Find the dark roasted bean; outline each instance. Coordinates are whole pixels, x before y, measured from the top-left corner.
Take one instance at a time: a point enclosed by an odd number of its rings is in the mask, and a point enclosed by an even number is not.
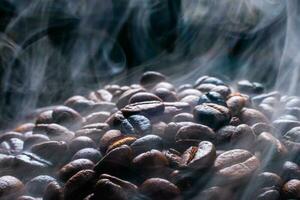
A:
[[[18,179],[12,176],[3,176],[1,177],[0,178],[0,198],[4,200],[10,200],[15,199],[23,193],[24,187],[23,183]]]
[[[50,176],[46,175],[40,175],[36,177],[35,177],[26,183],[26,189],[29,194],[36,197],[39,197],[43,195],[45,190],[49,183],[57,181],[56,180],[56,179]]]
[[[121,124],[121,132],[125,134],[132,134],[143,135],[150,134],[152,128],[150,120],[146,117],[142,115],[133,115],[125,119]]]
[[[43,195],[43,200],[63,200],[63,192],[61,187],[58,182],[53,182],[49,183],[45,189],[45,191]]]
[[[167,90],[169,89],[161,88],[157,88],[152,92],[156,95],[162,100],[165,102],[173,102],[178,101],[178,99],[176,93],[173,91]]]
[[[150,101],[146,102],[142,102],[131,104],[128,105],[121,109],[122,112],[124,116],[128,117],[132,115],[143,115],[146,117],[152,117],[161,115],[164,111],[164,107],[165,107],[163,103],[158,101]]]
[[[91,161],[87,159],[76,159],[78,160],[74,160],[64,166],[59,170],[59,174],[58,175],[61,180],[65,182],[74,175],[78,172],[85,169],[91,169],[94,167],[94,163]]]
[[[181,140],[188,139],[192,139],[202,141],[204,140],[213,141],[215,140],[216,136],[215,132],[210,128],[207,126],[199,124],[192,124],[190,125],[181,127],[177,132],[175,138],[176,141]]]
[[[69,144],[69,150],[72,156],[73,155],[78,151],[85,148],[96,148],[97,146],[95,142],[91,139],[88,137],[84,136],[80,136],[78,137],[73,139]]]
[[[74,136],[75,135],[73,132],[62,126],[57,124],[39,124],[35,126],[33,130],[33,134],[42,134],[47,136],[51,139],[57,141],[67,141],[71,140]]]
[[[153,71],[150,71],[146,72],[141,76],[140,83],[143,87],[150,88],[154,86],[154,85],[158,83],[166,80],[166,77],[162,74],[158,72]]]
[[[127,105],[128,105],[130,99],[133,95],[138,93],[141,92],[145,92],[145,90],[138,88],[140,89],[131,89],[123,93],[119,98],[118,102],[116,104],[119,109],[120,109],[126,106]]]
[[[129,100],[129,104],[140,102],[149,101],[162,101],[159,97],[151,93],[147,92],[141,92],[134,94]]]
[[[236,131],[231,135],[231,142],[233,147],[238,148],[251,150],[255,144],[256,136],[252,130],[249,126],[245,124],[242,124],[236,127]]]
[[[95,163],[97,163],[102,157],[101,153],[96,149],[94,148],[84,148],[80,150],[73,155],[72,160],[81,159],[88,159]]]
[[[286,198],[293,199],[300,199],[300,180],[294,179],[291,180],[284,184],[283,188],[282,191],[283,189],[283,194]]]
[[[225,100],[222,95],[216,92],[209,92],[207,93],[206,93],[200,96],[198,103],[199,105],[205,103],[211,103],[218,104],[223,106],[227,106],[226,102],[225,101]]]
[[[264,115],[260,112],[254,109],[249,108],[245,108],[241,111],[240,116],[239,116],[242,122],[243,123],[248,125],[251,126],[256,123],[262,122],[263,123],[268,123],[268,120],[265,115]]]
[[[133,142],[130,146],[131,147],[134,154],[135,155],[137,155],[144,152],[148,151],[152,149],[161,150],[163,149],[163,141],[161,137],[154,135],[147,135],[145,136],[140,138]]]

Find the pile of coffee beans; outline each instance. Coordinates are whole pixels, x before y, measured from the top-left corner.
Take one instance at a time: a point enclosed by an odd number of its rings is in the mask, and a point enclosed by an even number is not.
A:
[[[16,200],[99,200],[179,200],[192,199],[215,200],[237,200],[241,199],[274,200],[300,199],[300,97],[282,95],[277,91],[265,92],[263,85],[243,80],[231,87],[217,77],[202,76],[192,84],[184,84],[176,87],[161,73],[149,71],[142,75],[139,83],[128,86],[108,85],[101,89],[91,92],[86,96],[74,96],[66,100],[63,105],[53,107],[37,114],[35,121],[23,124],[10,131],[0,135],[0,200]]]

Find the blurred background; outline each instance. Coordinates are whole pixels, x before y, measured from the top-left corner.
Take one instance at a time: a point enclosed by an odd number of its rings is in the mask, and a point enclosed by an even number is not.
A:
[[[36,108],[60,103],[69,96],[76,94],[86,94],[91,90],[99,88],[108,83],[128,84],[134,82],[138,82],[138,76],[146,70],[156,70],[165,73],[176,84],[193,81],[201,75],[207,74],[217,76],[231,83],[236,80],[247,79],[264,83],[267,87],[297,94],[298,70],[298,48],[299,2],[295,0],[288,1],[276,0],[193,0],[187,1],[179,0],[28,0],[0,0],[0,129],[7,127],[14,121],[22,118]]]

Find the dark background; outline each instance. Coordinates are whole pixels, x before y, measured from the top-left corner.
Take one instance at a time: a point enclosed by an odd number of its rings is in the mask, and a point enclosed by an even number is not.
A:
[[[14,121],[20,119],[37,107],[60,103],[69,96],[76,94],[83,94],[111,82],[127,83],[134,82],[137,75],[148,69],[163,71],[173,78],[180,77],[176,83],[193,78],[202,74],[209,74],[219,76],[229,81],[245,78],[265,83],[268,88],[272,86],[277,75],[276,61],[272,58],[280,53],[284,35],[285,15],[281,10],[262,24],[255,26],[261,14],[253,21],[248,22],[246,16],[239,16],[240,24],[231,24],[226,21],[219,7],[210,7],[210,12],[195,21],[192,16],[194,11],[179,0],[128,1],[123,0],[83,1],[78,0],[70,1],[60,1],[0,0],[0,129],[8,126]],[[253,11],[242,13],[250,15]]]

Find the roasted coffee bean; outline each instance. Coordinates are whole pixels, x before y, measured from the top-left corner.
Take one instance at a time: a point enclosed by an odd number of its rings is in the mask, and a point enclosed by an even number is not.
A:
[[[261,188],[272,187],[279,189],[280,189],[283,183],[283,179],[282,181],[281,177],[274,173],[268,172],[262,172],[264,173],[260,173],[255,180],[255,184],[257,188]]]
[[[279,119],[274,121],[272,122],[274,123],[272,123],[274,127],[279,134],[279,135],[283,135],[284,134],[293,128],[298,127],[300,127],[300,123],[299,121],[284,119]]]
[[[173,184],[167,180],[159,178],[149,178],[151,179],[147,179],[140,187],[140,192],[151,199],[154,200],[179,200],[181,199],[180,191],[177,186]]]
[[[211,92],[216,92],[220,94],[221,96],[222,94],[222,97],[226,99],[226,98],[231,92],[231,91],[230,87],[229,87],[225,85],[219,85],[215,86],[214,88],[212,88]]]
[[[195,146],[191,147],[185,151],[182,155],[182,159],[181,164],[183,167],[187,167],[196,170],[198,170],[210,167],[213,164],[216,157],[216,150],[214,146],[211,142],[206,141],[202,141],[198,146],[198,147]]]
[[[50,140],[48,136],[40,134],[36,134],[32,135],[26,138],[24,142],[24,149],[27,149],[31,147],[32,145],[48,141]]]
[[[141,92],[134,94],[129,100],[129,104],[140,102],[149,101],[162,101],[162,99],[161,99],[157,96],[151,93],[147,92]]]
[[[67,200],[81,200],[93,191],[93,187],[90,187],[95,184],[96,180],[96,175],[94,171],[92,170],[86,169],[88,170],[82,170],[78,172],[70,178],[69,178],[64,187],[63,194],[64,198],[62,199]]]
[[[191,110],[191,108],[189,104],[184,102],[164,102],[165,107],[162,115],[156,117],[156,120],[164,121],[166,122],[170,122],[174,116],[180,113],[185,112],[190,112]]]
[[[26,124],[22,124],[15,128],[14,131],[17,132],[24,133],[32,131],[32,130],[35,125],[32,123],[24,123]]]
[[[236,126],[228,125],[226,126],[224,126],[217,131],[216,134],[216,140],[218,145],[229,146],[232,135],[236,132]]]
[[[199,99],[201,97],[199,97],[195,95],[189,95],[185,97],[180,100],[182,102],[188,103],[192,108],[193,108],[198,105]]]
[[[22,182],[18,179],[12,176],[4,176],[0,177],[0,198],[4,200],[10,200],[15,199],[19,196],[24,192],[24,186]]]
[[[160,82],[158,83],[154,86],[152,90],[154,91],[158,88],[163,88],[167,89],[171,91],[175,91],[175,89],[174,85],[168,82]]]
[[[206,93],[200,96],[198,103],[199,105],[205,103],[211,103],[218,104],[223,106],[227,106],[226,102],[225,101],[225,100],[222,95],[216,92],[209,92],[207,93]]]
[[[88,137],[84,136],[80,136],[75,138],[69,143],[69,150],[71,155],[75,155],[73,154],[80,150],[86,148],[96,148],[97,146],[95,142],[91,139]]]
[[[235,116],[239,115],[241,111],[246,105],[248,100],[247,97],[238,93],[233,93],[235,94],[230,95],[227,100],[226,103],[233,116]]]
[[[250,126],[255,125],[253,124],[261,122],[264,123],[268,123],[268,120],[265,115],[264,115],[260,112],[254,109],[248,108],[243,108],[241,112],[239,116],[239,117],[241,120],[241,122]]]
[[[237,85],[239,91],[250,94],[258,94],[263,93],[264,89],[264,86],[263,88],[262,84],[255,82],[250,82],[247,80],[241,80],[243,81],[239,81]]]
[[[223,153],[217,157],[214,164],[214,168],[216,169],[216,177],[217,181],[221,184],[239,184],[244,180],[250,178],[251,175],[259,168],[260,164],[259,160],[247,150],[238,149],[234,149],[234,150],[227,151]]]
[[[187,121],[194,122],[194,118],[192,114],[188,113],[182,113],[175,115],[172,119],[173,122],[183,122]]]
[[[231,135],[231,142],[233,146],[233,147],[238,148],[251,150],[255,144],[256,136],[252,130],[249,126],[245,124],[242,124],[236,127],[236,131]]]
[[[270,133],[266,132],[264,132],[260,134],[257,139],[257,150],[258,150],[263,154],[270,159],[275,159],[273,158],[279,159],[285,157],[288,152],[287,151],[286,147],[276,138]]]
[[[59,124],[63,125],[72,130],[74,130],[78,129],[83,121],[82,117],[81,116],[78,112],[71,108],[64,106],[59,106],[54,109],[53,108],[52,116],[53,122]]]
[[[134,142],[136,141],[137,137],[132,135],[121,135],[121,136],[114,138],[111,142],[106,151],[107,152],[112,151],[110,150],[114,149],[123,145],[127,145],[129,146]]]
[[[166,80],[166,77],[162,74],[158,72],[153,71],[149,71],[147,72],[146,72],[141,76],[140,83],[143,87],[148,88],[150,88],[157,84],[157,83],[162,82]]]
[[[121,134],[122,136],[121,131],[117,130],[110,130],[108,131],[102,136],[100,140],[99,145],[101,152],[105,153],[106,152],[108,147],[110,146],[112,142],[116,140],[117,137],[118,139]]]
[[[58,175],[60,179],[61,180],[65,182],[74,175],[78,172],[85,169],[91,169],[94,167],[94,163],[91,161],[87,159],[78,159],[70,162],[64,166],[59,170],[59,174]]]
[[[27,192],[31,195],[35,197],[39,197],[43,195],[45,190],[49,183],[57,181],[56,180],[56,179],[50,176],[46,175],[40,175],[36,177],[35,177],[26,183],[25,187],[26,187]]]
[[[177,132],[175,138],[176,141],[181,140],[188,139],[192,139],[202,141],[204,140],[213,141],[215,140],[216,136],[215,132],[210,128],[207,126],[199,124],[192,124],[190,125],[181,127]]]
[[[69,141],[73,138],[75,134],[73,132],[62,126],[57,124],[39,124],[35,126],[33,130],[33,134],[42,134],[47,136],[51,139],[57,141]]]
[[[109,128],[108,124],[106,123],[97,123],[95,124],[90,124],[83,127],[80,130],[76,131],[75,135],[78,137],[79,136],[89,137],[91,139],[96,142],[100,141],[99,140],[103,135]]]
[[[54,163],[58,163],[62,161],[64,159],[64,155],[68,154],[67,153],[67,150],[68,148],[66,143],[62,141],[59,142],[55,141],[47,141],[45,142],[39,143],[32,146],[31,148],[31,152],[37,155]]]
[[[78,151],[73,155],[72,160],[82,159],[86,159],[90,160],[95,163],[96,163],[102,158],[102,154],[96,149],[94,148],[84,148]]]
[[[181,155],[179,152],[173,149],[169,149],[164,151],[163,152],[163,153],[168,160],[169,162],[169,164],[171,168],[175,168],[175,169],[180,167],[181,165],[182,160]]]
[[[23,140],[25,138],[23,134],[22,133],[14,132],[7,132],[5,133],[0,136],[0,143],[1,143],[8,140],[12,138],[17,138]]]
[[[225,107],[220,105],[210,103],[200,105],[195,107],[193,112],[195,120],[196,121],[200,123],[208,126],[214,129],[216,129],[224,125],[229,122],[230,118],[230,113],[228,109],[228,108]]]
[[[107,112],[101,111],[103,112],[98,112],[92,113],[85,118],[87,120],[84,122],[84,126],[85,125],[96,123],[105,123],[105,121],[109,118],[110,114],[111,113]]]
[[[180,128],[185,126],[196,125],[196,123],[190,122],[170,122],[165,128],[164,135],[163,133],[162,138],[168,142],[175,142],[175,137],[177,132]]]
[[[112,100],[113,96],[110,92],[104,89],[102,89],[92,92],[88,95],[90,97],[88,98],[96,102],[106,101],[109,102]]]
[[[273,189],[269,190],[268,190],[259,195],[258,195],[256,199],[259,200],[278,200],[280,199],[280,195],[279,191],[275,190],[271,190]]]
[[[224,82],[221,80],[215,77],[207,76],[203,76],[199,78],[195,81],[194,88],[195,86],[195,88],[201,85],[202,84],[209,84],[220,85],[224,85]]]
[[[135,157],[132,162],[132,165],[134,169],[141,174],[142,177],[147,177],[145,178],[152,177],[161,177],[165,176],[165,170],[169,163],[167,159],[162,152],[161,152],[157,150],[152,150],[141,154]]]
[[[296,179],[300,179],[300,167],[299,165],[295,163],[290,161],[286,161],[283,165],[282,170],[282,178],[283,178],[285,182],[295,178]]]
[[[43,200],[63,200],[63,191],[61,187],[58,182],[50,182],[45,189],[45,191],[43,195]]]
[[[146,90],[142,89],[138,88],[140,89],[131,89],[123,93],[119,98],[118,102],[116,104],[118,109],[121,109],[127,105],[128,105],[130,99],[133,95],[138,93],[141,92],[146,92],[144,91]]]
[[[294,127],[284,134],[284,139],[299,143],[300,143],[300,127]]]
[[[199,98],[202,94],[199,90],[193,89],[186,89],[181,91],[180,91],[177,96],[178,96],[178,98],[179,100],[187,96],[192,95],[199,96]]]
[[[136,155],[137,155],[144,152],[149,151],[152,149],[161,150],[163,149],[163,142],[162,138],[156,135],[147,135],[145,136],[140,138],[133,142],[130,146],[135,156]]]
[[[296,179],[293,179],[284,184],[283,188],[282,191],[283,189],[283,194],[286,198],[293,199],[300,199],[300,180]]]
[[[101,174],[105,173],[110,174],[116,176],[128,175],[129,168],[133,157],[132,151],[130,147],[126,145],[123,145],[123,146],[115,148],[110,151],[95,165],[94,169],[97,174]]]
[[[165,88],[156,88],[153,92],[153,94],[157,95],[159,98],[165,102],[173,102],[178,101],[178,99],[176,93],[173,91],[171,91]]]
[[[53,120],[52,115],[53,111],[51,110],[47,110],[49,111],[45,111],[39,114],[36,119],[35,124],[48,124],[53,123]]]
[[[272,133],[273,129],[273,127],[265,123],[257,123],[251,126],[251,127],[254,132],[257,136],[263,132],[267,132]]]
[[[198,195],[201,199],[206,200],[217,200],[215,199],[222,200],[235,199],[233,194],[232,194],[230,190],[221,187],[215,186],[216,187],[211,187],[204,190]]]
[[[23,140],[16,138],[11,138],[1,143],[0,146],[3,147],[4,145],[5,149],[6,149],[13,152],[21,152],[23,149],[23,144],[24,144]]]
[[[265,104],[261,104],[256,108],[261,112],[269,119],[271,119],[274,113],[274,109],[275,111],[274,107],[270,106],[272,105]]]
[[[121,109],[122,112],[125,117],[128,117],[134,115],[143,115],[148,118],[149,116],[150,118],[152,117],[161,115],[164,111],[164,105],[162,102],[156,101],[149,101],[147,102],[142,102],[131,104],[128,105]]]
[[[202,92],[203,93],[209,92],[213,90],[216,86],[217,85],[209,83],[206,83],[199,85],[196,89]]]
[[[125,134],[132,134],[143,135],[150,134],[152,129],[151,123],[149,119],[146,117],[142,115],[133,115],[125,119],[121,124],[121,132]]]

